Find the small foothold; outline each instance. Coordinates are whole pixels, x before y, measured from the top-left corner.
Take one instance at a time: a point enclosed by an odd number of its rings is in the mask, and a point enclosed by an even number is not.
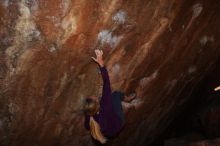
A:
[[[124,100],[126,102],[132,102],[136,97],[136,93],[131,93],[127,95],[125,95]]]

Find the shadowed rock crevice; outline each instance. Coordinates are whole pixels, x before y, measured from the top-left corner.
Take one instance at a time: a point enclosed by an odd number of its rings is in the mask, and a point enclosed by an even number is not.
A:
[[[168,146],[177,145],[185,146],[192,145],[198,145],[198,146],[206,144],[208,145],[218,145],[218,139],[220,135],[219,130],[219,118],[218,114],[219,110],[219,92],[212,90],[219,85],[219,73],[220,71],[218,66],[219,62],[219,58],[217,62],[213,67],[213,68],[202,81],[198,87],[198,89],[192,95],[192,100],[186,104],[182,111],[180,111],[180,114],[177,114],[174,121],[170,125],[164,133],[158,138],[155,141],[152,145],[164,145]],[[210,141],[206,140],[210,138]]]

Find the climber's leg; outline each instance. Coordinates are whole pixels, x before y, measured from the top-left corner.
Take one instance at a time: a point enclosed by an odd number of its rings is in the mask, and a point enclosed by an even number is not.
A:
[[[124,125],[124,120],[125,122],[124,117],[124,113],[122,108],[122,104],[121,103],[124,97],[124,94],[123,93],[119,91],[116,91],[112,93],[113,102],[113,106],[114,110],[121,120]]]

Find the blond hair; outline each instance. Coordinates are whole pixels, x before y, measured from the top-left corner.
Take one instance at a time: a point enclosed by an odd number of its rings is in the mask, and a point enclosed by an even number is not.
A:
[[[91,115],[90,118],[90,129],[91,131],[90,132],[93,138],[103,144],[105,144],[107,142],[107,138],[102,134],[100,126]]]

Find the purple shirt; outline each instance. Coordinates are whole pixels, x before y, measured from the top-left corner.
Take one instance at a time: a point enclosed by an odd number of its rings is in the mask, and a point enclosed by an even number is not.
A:
[[[123,126],[122,122],[115,112],[113,108],[112,95],[108,73],[105,67],[100,67],[102,77],[103,81],[103,87],[102,96],[100,102],[100,109],[99,114],[96,114],[92,117],[94,118],[96,122],[98,122],[101,128],[101,131],[103,135],[107,137],[111,137],[115,135],[121,130]],[[89,114],[88,116],[87,114],[85,117],[85,126],[89,131],[90,127],[89,124],[90,118]]]

